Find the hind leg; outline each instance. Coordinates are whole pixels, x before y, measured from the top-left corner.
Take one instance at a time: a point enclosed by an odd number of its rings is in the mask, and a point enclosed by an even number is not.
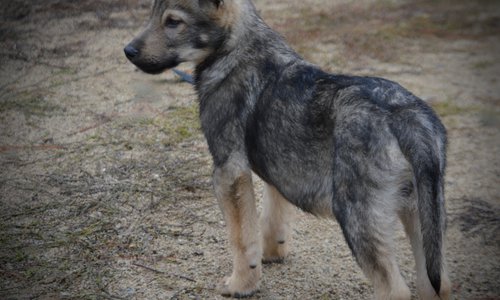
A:
[[[450,298],[451,286],[446,269],[443,267],[441,274],[441,286],[440,295],[438,296],[434,290],[430,282],[427,274],[425,257],[419,220],[417,210],[406,209],[400,213],[400,218],[404,226],[406,233],[410,240],[415,260],[417,276],[417,290],[420,299],[438,299],[445,300]]]
[[[272,185],[265,184],[263,202],[263,208],[261,216],[261,226],[263,246],[263,262],[265,263],[282,262],[286,256],[287,256],[291,233],[291,222],[294,216],[294,210],[292,204],[287,201]]]
[[[216,169],[214,173],[214,183],[216,195],[225,220],[229,235],[229,240],[233,257],[233,270],[231,276],[225,278],[218,288],[219,292],[224,296],[243,297],[252,295],[258,288],[259,282],[261,275],[261,264],[262,250],[258,234],[258,230],[256,225],[258,221],[251,174],[249,170],[240,167],[238,162],[234,163],[229,162],[222,168]]]
[[[374,286],[375,298],[380,300],[395,299],[411,299],[411,294],[401,275],[393,253],[392,229],[393,221],[397,217],[393,214],[383,211],[384,207],[378,207],[376,208],[368,206],[370,201],[359,200],[353,202],[337,205],[334,209],[335,214],[342,228],[345,237],[358,263],[367,277],[368,277]],[[373,201],[373,205],[383,206],[386,204],[379,201]]]

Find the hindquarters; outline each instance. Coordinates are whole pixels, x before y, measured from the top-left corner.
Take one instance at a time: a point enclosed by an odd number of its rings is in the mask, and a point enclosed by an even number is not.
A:
[[[444,128],[430,109],[420,100],[408,93],[400,93],[408,97],[399,102],[394,100],[382,99],[373,100],[374,95],[353,86],[340,92],[337,108],[338,112],[336,120],[333,167],[333,212],[340,224],[346,239],[356,259],[375,287],[377,298],[384,299],[396,299],[409,297],[408,291],[399,273],[392,250],[393,223],[402,215],[413,212],[413,223],[417,222],[418,226],[407,223],[406,227],[412,226],[419,231],[420,236],[413,240],[415,256],[420,259],[417,263],[425,272],[420,275],[425,276],[428,299],[429,289],[435,296],[440,295],[445,298],[449,291],[449,283],[443,268],[442,242],[444,234],[444,178],[446,138]]]
[[[356,118],[356,122],[350,122],[336,134],[336,145],[334,157],[333,204],[333,212],[341,227],[346,240],[359,265],[374,286],[376,299],[410,299],[410,292],[401,275],[396,262],[393,245],[394,225],[398,218],[398,211],[409,205],[404,196],[412,178],[411,167],[399,148],[396,138],[391,133],[388,127],[382,120],[372,120],[366,125],[366,119],[357,117],[351,114],[349,118]],[[360,126],[365,129],[371,130],[371,137],[361,137],[355,132],[360,132]],[[375,131],[373,125],[378,125],[379,130]]]
[[[391,129],[397,138],[402,151],[412,167],[414,191],[412,197],[416,205],[402,213],[401,218],[411,242],[416,262],[419,295],[423,299],[448,299],[450,294],[450,284],[445,266],[444,251],[444,239],[446,224],[446,218],[444,188],[444,181],[446,162],[446,147],[447,141],[445,128],[432,110],[423,101],[416,99],[415,103],[409,108],[395,113],[391,125]]]

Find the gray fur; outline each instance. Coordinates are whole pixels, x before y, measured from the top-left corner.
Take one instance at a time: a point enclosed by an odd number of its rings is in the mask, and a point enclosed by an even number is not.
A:
[[[229,28],[204,15],[208,0],[190,1],[157,1],[153,17],[177,2],[190,3],[185,12],[194,18],[201,18],[210,25],[190,34],[204,34],[217,41],[200,48],[208,54],[196,64],[195,85],[199,97],[201,125],[212,155],[216,172],[230,168],[238,158],[238,168],[251,169],[289,201],[305,211],[318,215],[334,216],[340,224],[347,242],[358,262],[367,275],[389,282],[393,271],[387,267],[393,262],[393,256],[387,254],[392,238],[392,223],[400,216],[418,210],[428,277],[434,289],[439,296],[443,261],[442,244],[445,226],[444,191],[443,186],[446,161],[446,131],[436,115],[428,105],[396,83],[381,78],[346,76],[326,73],[305,61],[287,45],[283,38],[264,23],[249,0],[227,0],[212,7],[211,10],[221,10],[229,2],[235,2],[240,9],[238,17]],[[131,61],[145,71],[157,69],[137,57]],[[195,47],[195,37],[182,39],[184,44],[177,48]],[[149,39],[147,30],[133,45],[140,47],[143,39]],[[169,49],[168,68],[175,66],[171,62],[175,48]]]

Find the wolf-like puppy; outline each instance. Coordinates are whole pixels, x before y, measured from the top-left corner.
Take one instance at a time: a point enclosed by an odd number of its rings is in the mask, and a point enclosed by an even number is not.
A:
[[[400,274],[392,248],[394,223],[400,218],[410,239],[416,263],[418,293],[421,299],[449,299],[450,283],[444,266],[443,243],[445,224],[444,189],[446,130],[429,106],[396,83],[379,78],[346,76],[327,73],[305,61],[274,31],[260,18],[250,0],[155,0],[149,22],[145,30],[124,49],[126,56],[144,72],[156,74],[185,62],[195,62],[195,86],[199,96],[201,125],[214,162],[213,181],[216,195],[227,225],[233,257],[233,272],[219,286],[221,295],[239,297],[252,295],[259,287],[262,261],[280,261],[286,256],[290,236],[291,204],[311,214],[334,217],[339,222],[348,245],[360,266],[373,285],[376,299],[410,299],[410,291]],[[266,183],[260,236],[251,174],[252,170]]]

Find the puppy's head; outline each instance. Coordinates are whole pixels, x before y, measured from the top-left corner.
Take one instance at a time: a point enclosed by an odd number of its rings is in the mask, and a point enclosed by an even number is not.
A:
[[[229,34],[228,11],[227,5],[221,0],[155,0],[149,21],[143,32],[129,43],[124,49],[125,54],[130,61],[146,73],[157,74],[167,69],[172,68],[183,62],[189,62],[200,63],[220,47]]]

